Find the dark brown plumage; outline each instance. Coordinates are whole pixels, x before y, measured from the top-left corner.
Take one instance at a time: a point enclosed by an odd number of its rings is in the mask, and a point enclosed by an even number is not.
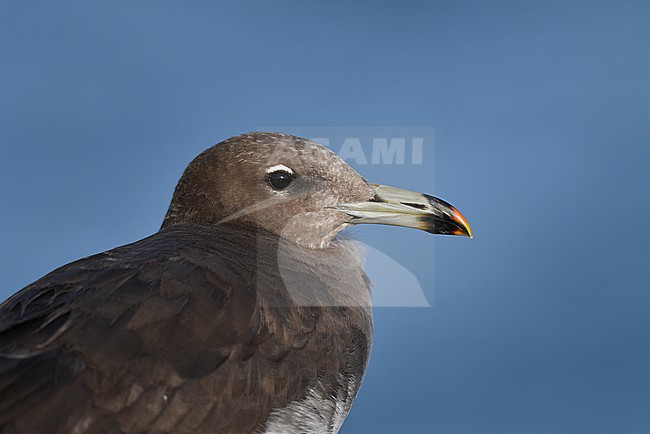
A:
[[[466,223],[448,203],[399,221],[400,206],[413,212],[434,203],[423,195],[421,204],[394,205],[395,189],[369,184],[331,152],[302,138],[272,133],[253,133],[235,137],[206,151],[189,165],[178,185],[161,230],[148,238],[64,265],[17,293],[0,306],[0,433],[193,432],[336,432],[347,414],[360,385],[368,360],[372,335],[369,286],[355,242],[335,235],[355,222],[407,225],[435,232],[434,221],[445,221],[438,232],[470,234]],[[271,179],[277,171],[289,171],[288,187],[275,188],[288,180],[284,175]],[[385,221],[389,207],[399,220]]]

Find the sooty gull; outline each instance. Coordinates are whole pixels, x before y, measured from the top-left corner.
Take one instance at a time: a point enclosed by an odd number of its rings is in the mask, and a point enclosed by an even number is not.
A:
[[[363,222],[419,228],[431,233],[472,236],[467,222],[456,209],[439,198],[369,183],[331,151],[305,139],[284,134],[255,132],[234,137],[206,150],[189,164],[178,184],[160,230],[148,238],[64,265],[19,292],[0,305],[0,433],[141,433],[145,432],[180,433],[326,433],[337,432],[349,411],[367,366],[372,336],[372,322],[369,284],[356,242],[337,235],[343,228]]]

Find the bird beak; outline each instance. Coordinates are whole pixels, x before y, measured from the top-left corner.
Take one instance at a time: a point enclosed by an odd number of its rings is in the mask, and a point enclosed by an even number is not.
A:
[[[351,224],[381,224],[407,227],[419,229],[435,234],[446,234],[472,237],[472,232],[467,221],[459,211],[447,202],[432,196],[384,185],[370,184],[376,194],[374,198],[366,202],[344,203],[337,204],[334,208],[352,216]]]

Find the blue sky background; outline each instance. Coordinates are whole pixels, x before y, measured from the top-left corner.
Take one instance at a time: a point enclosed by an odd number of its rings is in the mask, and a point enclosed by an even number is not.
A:
[[[147,236],[158,229],[176,182],[186,164],[203,149],[230,136],[265,126],[325,127],[434,127],[436,144],[425,149],[423,166],[355,165],[367,179],[439,195],[456,205],[471,222],[476,239],[434,237],[414,230],[385,227],[358,228],[356,236],[406,267],[417,278],[434,308],[376,308],[376,336],[369,371],[343,432],[538,433],[647,432],[650,425],[650,119],[650,3],[639,1],[609,2],[449,1],[391,2],[78,1],[40,2],[26,0],[0,3],[0,288],[2,299],[58,266],[75,259]]]

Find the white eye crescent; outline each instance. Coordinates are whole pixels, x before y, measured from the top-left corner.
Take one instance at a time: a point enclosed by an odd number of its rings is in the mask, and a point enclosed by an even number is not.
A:
[[[290,168],[282,164],[278,164],[266,169],[266,173],[269,174],[275,172],[285,172],[291,175],[295,175],[295,172]]]

